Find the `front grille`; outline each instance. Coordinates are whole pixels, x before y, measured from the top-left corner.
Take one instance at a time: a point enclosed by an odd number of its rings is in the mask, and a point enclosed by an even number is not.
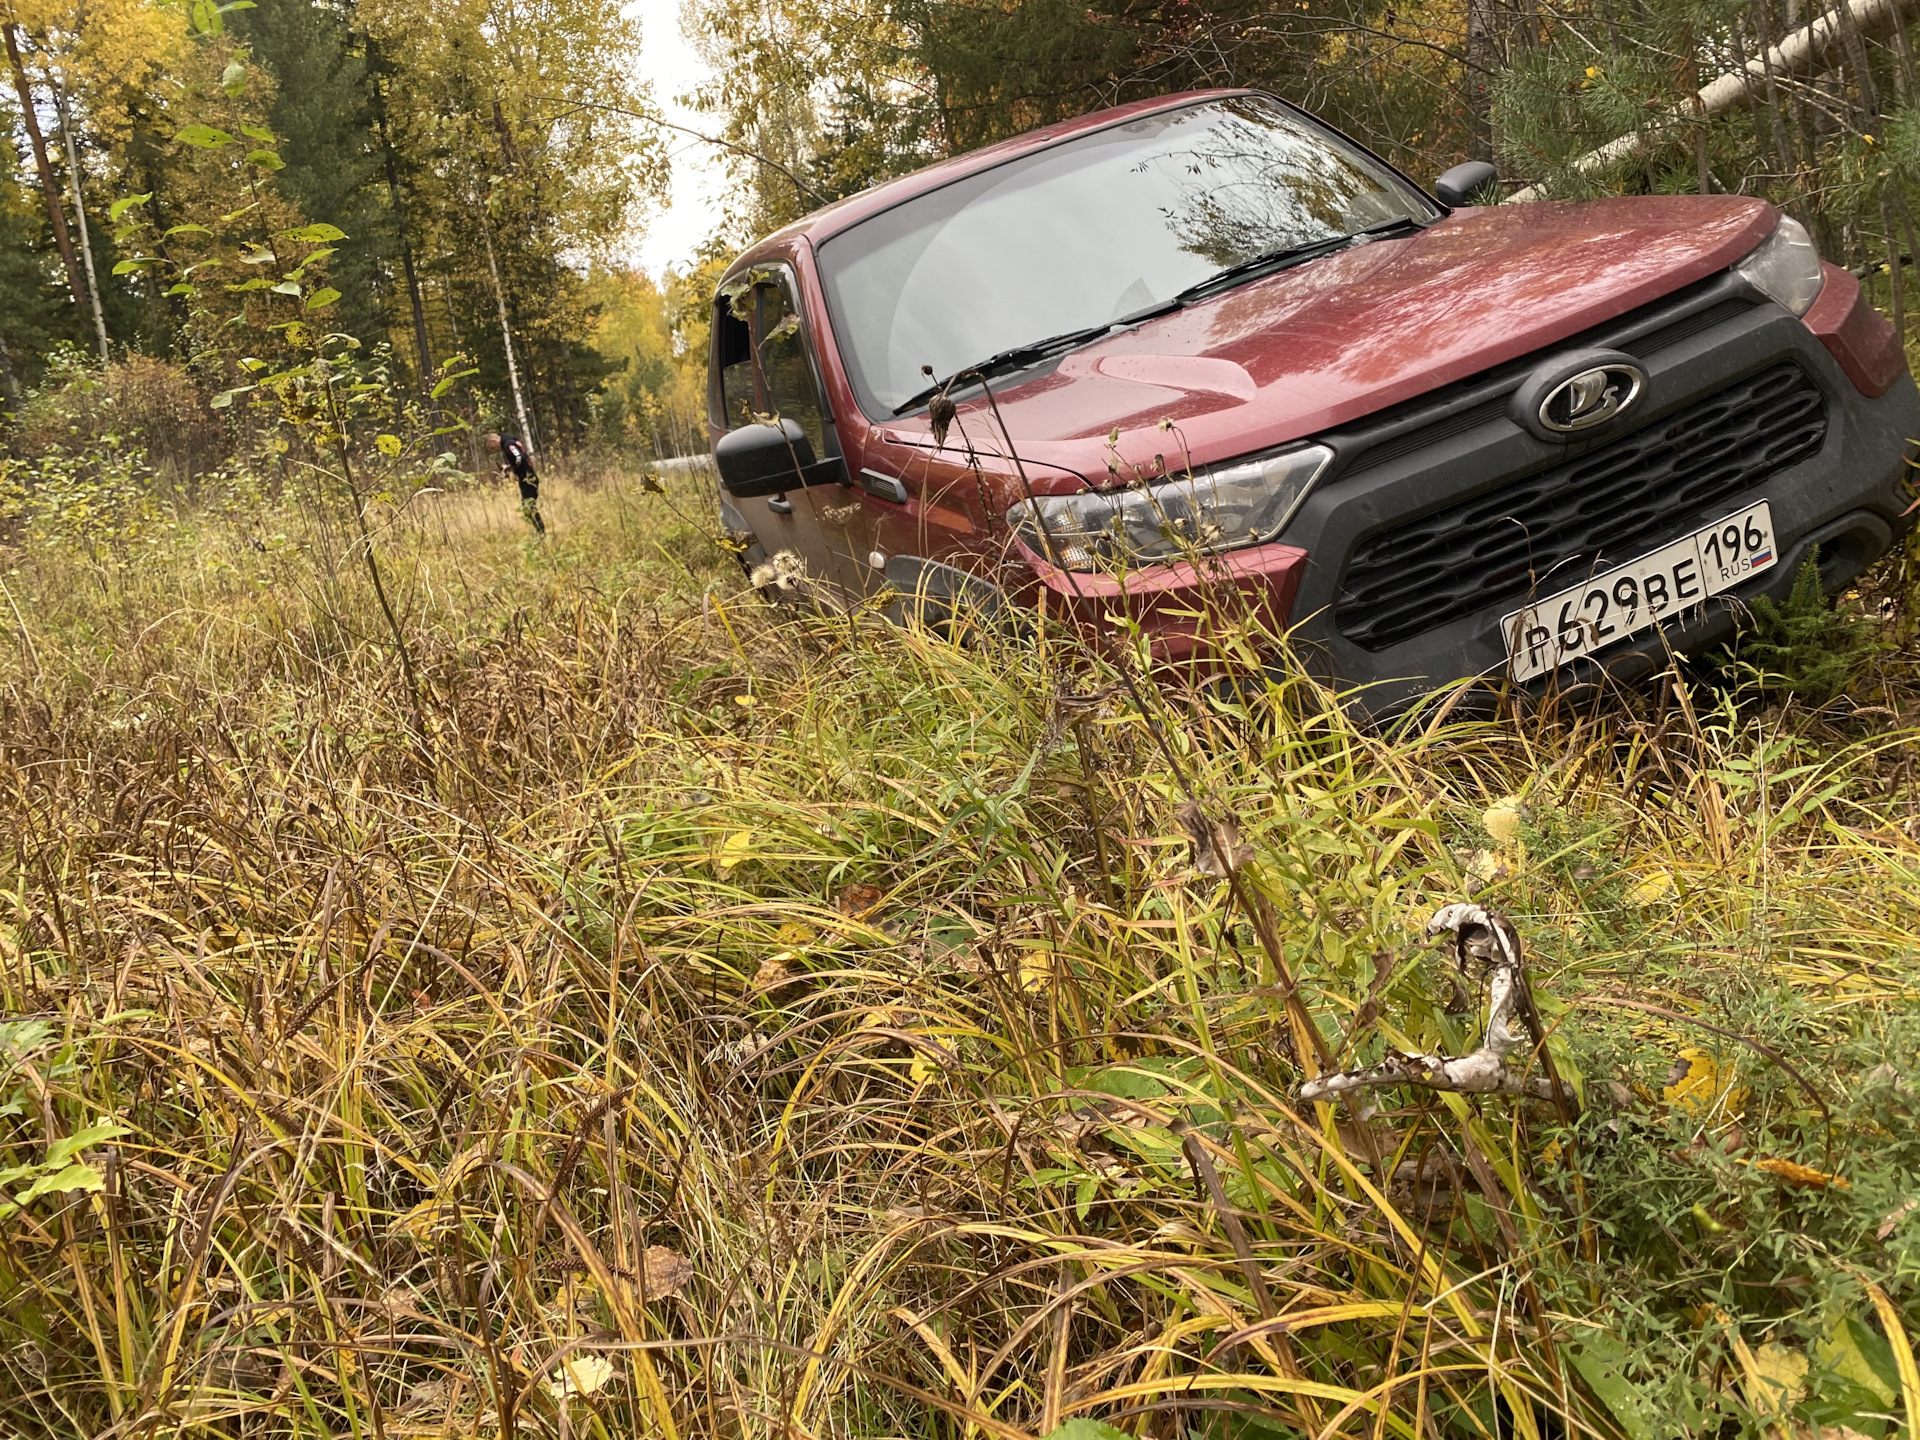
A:
[[[1818,451],[1826,435],[1826,404],[1822,392],[1798,365],[1788,360],[1700,399],[1675,414],[1569,461],[1372,536],[1351,554],[1334,618],[1342,634],[1365,649],[1383,648],[1486,608],[1574,583],[1598,565],[1622,562],[1665,542],[1703,518],[1700,513]]]

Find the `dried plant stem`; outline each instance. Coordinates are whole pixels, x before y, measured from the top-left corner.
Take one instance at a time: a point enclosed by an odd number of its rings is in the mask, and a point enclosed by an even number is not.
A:
[[[1545,1075],[1532,1075],[1511,1069],[1507,1060],[1526,1043],[1515,1020],[1527,1025],[1523,952],[1510,921],[1476,904],[1451,904],[1438,911],[1429,923],[1428,934],[1446,932],[1454,936],[1461,952],[1483,962],[1488,989],[1488,1018],[1482,1045],[1464,1057],[1395,1053],[1364,1069],[1344,1071],[1312,1079],[1301,1087],[1301,1097],[1312,1102],[1372,1087],[1402,1084],[1436,1090],[1547,1099],[1556,1099],[1557,1082]]]
[[[405,634],[389,599],[371,530],[367,522],[365,501],[355,481],[348,431],[335,388],[330,365],[322,359],[324,386],[329,408],[330,426],[342,479],[357,530],[359,545],[380,610],[390,633],[402,672],[417,741],[422,757],[430,769],[433,763],[430,735],[417,676]]]

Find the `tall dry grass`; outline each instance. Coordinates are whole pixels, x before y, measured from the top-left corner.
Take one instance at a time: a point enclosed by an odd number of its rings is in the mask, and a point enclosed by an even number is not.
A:
[[[0,1427],[22,1436],[1031,1437],[1094,1419],[1143,1437],[1756,1434],[1818,1419],[1858,1350],[1866,1395],[1899,1425],[1920,1398],[1905,1340],[1920,1271],[1910,1067],[1919,867],[1911,701],[1883,667],[1891,717],[1764,711],[1683,686],[1593,718],[1428,719],[1392,737],[1363,731],[1298,676],[1229,701],[1172,684],[1137,714],[1105,663],[1057,635],[956,648],[923,633],[775,613],[702,538],[698,482],[655,496],[619,476],[552,494],[543,546],[494,491],[418,498],[380,533],[430,725],[423,738],[359,573],[294,511],[186,526],[152,562],[96,575],[57,550],[10,555],[0,656],[4,1163],[59,1183],[0,1222]],[[1512,915],[1532,947],[1535,991],[1587,1107],[1572,1129],[1548,1108],[1388,1090],[1368,1108],[1301,1105],[1281,965],[1339,1062],[1479,1039],[1419,932],[1434,907],[1471,891]],[[1155,727],[1254,851],[1242,880],[1272,911],[1281,951],[1269,952],[1221,882],[1195,873]]]

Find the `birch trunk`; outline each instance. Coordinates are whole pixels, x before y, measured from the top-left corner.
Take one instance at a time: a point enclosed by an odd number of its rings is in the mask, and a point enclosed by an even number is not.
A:
[[[67,159],[69,183],[79,232],[88,293],[100,357],[104,365],[110,358],[108,341],[90,238],[90,231],[84,207],[84,193],[69,105],[63,80],[56,79],[55,97]]]
[[[53,173],[18,44],[18,26],[9,20],[0,26],[11,70],[56,246],[61,256],[75,306],[85,308],[88,302]]]
[[[1920,0],[1835,0],[1834,9],[1822,14],[1734,72],[1720,75],[1681,105],[1667,111],[1660,124],[1619,137],[1575,160],[1573,168],[1582,175],[1637,157],[1703,119],[1764,98],[1772,76],[1806,77],[1827,71],[1844,56],[1850,32],[1861,39],[1876,38],[1896,29]],[[1509,202],[1530,202],[1546,198],[1545,186],[1533,184],[1509,196]]]
[[[483,211],[481,224],[497,308],[511,392],[520,429],[520,438],[531,454],[535,447],[524,402],[515,352],[512,340],[507,306],[491,235],[491,223]]]

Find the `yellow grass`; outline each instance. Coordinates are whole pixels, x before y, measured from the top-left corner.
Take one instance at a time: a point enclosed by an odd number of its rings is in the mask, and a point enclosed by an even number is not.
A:
[[[1849,1105],[1857,1070],[1908,1030],[1919,883],[1910,725],[1732,708],[1701,692],[1586,719],[1442,720],[1391,736],[1363,732],[1296,675],[1233,707],[1170,684],[1139,714],[1105,663],[1058,635],[960,648],[877,620],[810,620],[769,608],[700,532],[707,504],[693,480],[655,497],[615,473],[551,486],[543,546],[499,490],[420,498],[380,533],[430,725],[417,736],[392,650],[343,541],[294,507],[235,526],[194,516],[139,566],[115,570],[32,545],[9,556],[0,661],[0,956],[5,1164],[28,1168],[96,1118],[128,1129],[78,1152],[88,1171],[1,1221],[0,1428],[20,1435],[1033,1437],[1085,1416],[1145,1437],[1636,1434],[1578,1357],[1666,1281],[1622,1206],[1643,1146],[1651,1187],[1726,1186],[1757,1217],[1779,1180],[1717,1159],[1729,1144],[1851,1181],[1777,1204],[1887,1204],[1875,1150],[1908,1142]],[[1564,1134],[1551,1109],[1386,1090],[1379,1114],[1301,1104],[1281,966],[1342,1065],[1393,1046],[1472,1049],[1478,1001],[1450,1015],[1445,965],[1418,942],[1431,910],[1463,895],[1479,849],[1496,859],[1484,892],[1526,935],[1558,1056],[1627,1138]],[[1255,852],[1241,879],[1275,919],[1276,955],[1219,881],[1195,874],[1155,726]],[[1766,1260],[1816,1289],[1741,1292],[1756,1345],[1795,1308],[1913,1304],[1900,1228],[1873,1259],[1874,1301],[1817,1254]],[[1697,1116],[1659,1095],[1680,1046],[1707,1050],[1729,1074]],[[1698,1315],[1703,1390],[1746,1414],[1723,1325]],[[1789,1055],[1838,1116],[1834,1155],[1813,1105],[1763,1054],[1692,1017]],[[1500,844],[1480,817],[1511,796],[1522,819]],[[1708,1148],[1675,1162],[1669,1121]],[[1736,1201],[1701,1206],[1733,1230]]]

